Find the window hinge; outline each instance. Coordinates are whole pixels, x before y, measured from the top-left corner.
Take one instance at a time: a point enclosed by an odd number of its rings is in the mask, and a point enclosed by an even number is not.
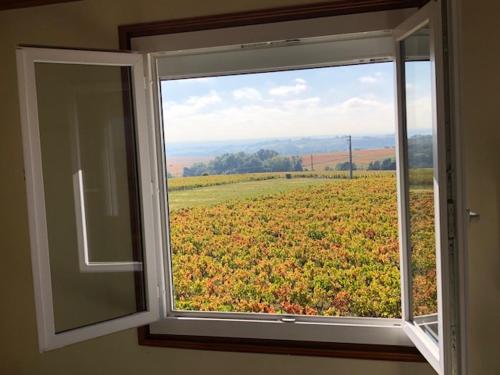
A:
[[[447,203],[447,207],[448,233],[448,239],[450,240],[454,240],[455,236],[455,208],[455,204],[453,200],[449,200]]]

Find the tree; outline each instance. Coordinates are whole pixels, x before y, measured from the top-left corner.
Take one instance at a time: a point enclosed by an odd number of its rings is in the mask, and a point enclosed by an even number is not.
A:
[[[279,153],[273,150],[262,149],[258,151],[255,154],[261,161],[267,160],[279,155]]]
[[[396,170],[396,162],[394,159],[388,158],[383,160],[381,166],[380,165],[381,170]]]
[[[189,167],[184,167],[183,170],[183,175],[184,177],[195,176],[199,176],[208,171],[208,166],[204,163],[198,162],[196,163],[195,163]]]
[[[258,173],[263,172],[278,172],[303,171],[302,161],[301,157],[295,156],[290,157],[284,156],[280,156],[275,150],[261,149],[255,153],[249,154],[244,152],[232,153],[227,153],[219,156],[207,163],[195,163],[190,167],[185,167],[183,171],[183,176],[194,176],[218,174]]]
[[[367,169],[370,170],[380,170],[381,165],[380,161],[377,160],[375,161],[370,162]]]
[[[432,139],[432,135],[414,135],[408,139],[408,162],[410,168],[433,168],[433,156]]]
[[[370,162],[367,169],[370,170],[396,170],[396,162],[394,159],[390,158],[385,158],[387,159],[382,160],[382,162],[378,161],[379,160]]]
[[[347,162],[338,163],[335,168],[336,170],[341,171],[346,171],[350,170],[350,162],[346,161]],[[357,170],[357,167],[355,163],[352,163],[352,170]]]

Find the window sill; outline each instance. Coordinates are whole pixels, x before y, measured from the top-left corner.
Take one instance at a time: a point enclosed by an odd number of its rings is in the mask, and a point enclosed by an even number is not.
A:
[[[346,343],[312,342],[292,340],[279,340],[225,337],[193,336],[184,335],[154,334],[150,333],[149,325],[138,328],[138,345],[199,350],[275,354],[280,354],[306,356],[329,357],[409,362],[425,362],[424,358],[415,347],[388,345],[356,344]]]

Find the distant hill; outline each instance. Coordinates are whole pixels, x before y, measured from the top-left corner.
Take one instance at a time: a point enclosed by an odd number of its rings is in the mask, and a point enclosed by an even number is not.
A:
[[[281,155],[302,155],[345,151],[349,148],[345,137],[306,137],[304,138],[285,138],[257,140],[229,141],[220,141],[188,143],[177,143],[167,144],[167,155],[171,157],[212,157],[219,156],[226,153],[234,153],[239,152],[254,153],[261,149],[268,149],[276,151]],[[395,135],[384,135],[382,136],[368,136],[352,137],[352,146],[353,150],[360,149],[374,149],[391,148],[395,146]]]

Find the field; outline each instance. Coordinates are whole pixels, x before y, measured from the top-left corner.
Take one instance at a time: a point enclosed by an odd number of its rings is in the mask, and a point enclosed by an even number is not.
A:
[[[366,169],[369,163],[376,160],[382,160],[388,158],[395,158],[395,152],[394,148],[381,148],[379,149],[353,150],[353,162],[360,168]],[[314,169],[321,171],[328,167],[334,169],[337,164],[348,161],[348,151],[343,152],[336,152],[316,154],[312,155]],[[304,167],[311,169],[311,155],[302,157]]]
[[[327,182],[327,179],[309,178],[295,178],[291,179],[273,178],[272,179],[247,181],[236,183],[215,185],[211,185],[201,188],[197,188],[194,195],[192,189],[185,189],[169,193],[169,206],[171,210],[177,210],[181,208],[198,207],[207,206],[229,201],[245,199],[252,199],[264,195],[290,191],[296,189]]]
[[[293,178],[310,178],[333,179],[348,179],[350,174],[346,171],[304,171],[302,172],[295,172],[255,173],[240,174],[218,175],[203,176],[183,177],[175,177],[168,179],[168,188],[169,192],[183,190],[189,190],[212,186],[217,186],[252,181],[260,181],[274,179],[283,179],[288,175]],[[394,176],[395,171],[364,171],[354,171],[353,178],[371,178],[389,176]]]
[[[357,178],[349,181],[343,173],[295,173],[290,180],[281,174],[216,176],[176,179],[183,180],[182,189],[169,190],[170,224],[176,309],[183,310],[280,313],[337,316],[399,317],[401,308],[400,291],[399,254],[395,178],[393,172],[366,172],[357,172]],[[433,177],[426,170],[418,171],[419,189],[411,191],[412,219],[416,229],[412,235],[414,254],[412,259],[414,311],[420,315],[436,311],[435,262],[432,243],[433,239],[432,191],[423,188],[424,183],[429,184]]]
[[[184,167],[189,167],[193,164],[197,162],[206,162],[214,158],[211,156],[200,156],[196,157],[184,156],[169,156],[167,162],[167,167],[170,173],[174,176],[182,176]]]
[[[353,150],[353,162],[361,169],[366,169],[370,161],[381,160],[388,158],[394,158],[395,154],[394,148],[378,148],[380,149]],[[334,169],[337,164],[343,162],[348,161],[348,151],[342,152],[319,153],[312,155],[314,170],[319,171],[324,171],[326,167]],[[189,167],[198,162],[206,163],[214,158],[210,156],[189,157],[179,156],[174,156],[172,157],[168,157],[167,164],[168,170],[173,176],[178,177],[182,176],[184,167]],[[311,155],[302,156],[304,168],[311,170]],[[210,176],[214,178],[219,176]]]

